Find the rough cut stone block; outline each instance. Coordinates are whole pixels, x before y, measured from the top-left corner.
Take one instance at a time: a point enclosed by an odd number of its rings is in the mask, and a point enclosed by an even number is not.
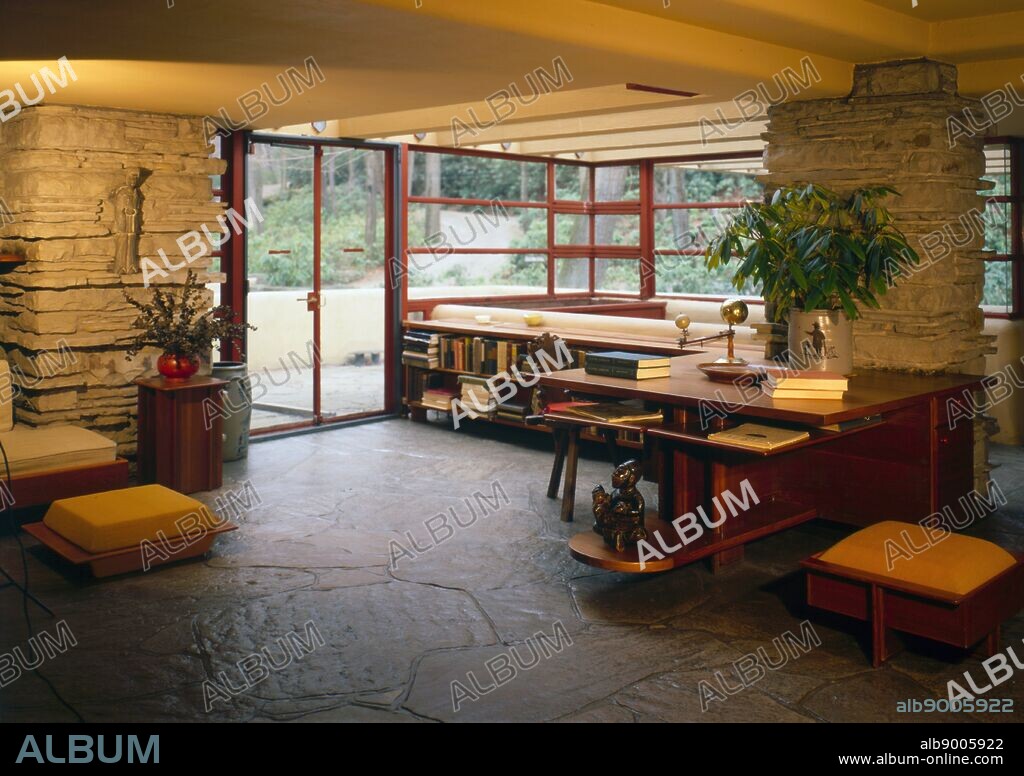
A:
[[[181,262],[178,237],[206,225],[211,234],[219,233],[217,222],[226,204],[213,201],[210,176],[223,173],[226,163],[211,158],[201,118],[49,104],[27,108],[0,127],[0,188],[15,220],[0,227],[0,250],[25,256],[26,264],[6,274],[0,292],[0,323],[4,348],[21,382],[17,411],[18,421],[29,424],[72,423],[87,426],[117,441],[121,455],[134,453],[136,399],[135,378],[153,373],[157,353],[150,349],[129,363],[124,356],[137,312],[122,298],[125,288],[144,296],[142,273],[114,274],[115,246],[112,192],[125,181],[127,169],[144,170],[140,257],[165,251],[171,261]],[[209,256],[191,264],[203,282],[208,275]],[[161,284],[182,283],[187,272],[183,269],[158,280]],[[71,349],[74,358],[57,359]]]

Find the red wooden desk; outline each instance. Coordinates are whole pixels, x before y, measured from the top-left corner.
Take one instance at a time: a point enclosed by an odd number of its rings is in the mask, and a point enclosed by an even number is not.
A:
[[[146,378],[135,381],[139,388],[138,407],[138,479],[141,484],[157,483],[186,494],[219,488],[222,483],[222,417],[204,410],[210,401],[221,407],[221,390],[229,381],[208,377],[194,377],[181,381],[172,381],[161,378]]]
[[[841,401],[779,400],[726,383],[711,382],[695,366],[709,359],[707,353],[673,358],[670,377],[638,381],[587,375],[583,369],[560,371],[541,377],[541,384],[571,391],[574,395],[643,400],[664,409],[667,425],[646,431],[658,465],[660,528],[671,541],[677,534],[668,522],[701,506],[713,517],[711,499],[727,490],[740,497],[742,481],[748,480],[761,502],[668,557],[668,568],[710,556],[715,567],[741,559],[745,543],[817,516],[863,526],[885,519],[916,521],[955,503],[973,487],[973,423],[963,418],[951,428],[946,415],[946,400],[979,388],[983,377],[967,375],[928,376],[861,370],[851,377],[849,390]],[[766,454],[716,443],[707,434],[745,422],[762,422],[811,430],[810,440]],[[569,546],[578,560],[607,568],[640,570],[635,555],[610,552],[597,535],[578,534]],[[822,432],[812,427],[881,414],[881,423],[839,433]]]

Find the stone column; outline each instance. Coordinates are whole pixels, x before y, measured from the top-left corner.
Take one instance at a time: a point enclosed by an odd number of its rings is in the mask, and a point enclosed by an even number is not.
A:
[[[957,95],[957,71],[953,65],[923,59],[856,66],[851,94],[847,97],[782,103],[769,109],[765,163],[768,187],[812,181],[846,194],[857,187],[887,185],[901,193],[886,203],[924,261],[933,265],[904,279],[883,298],[881,310],[862,310],[863,317],[855,324],[855,364],[859,367],[933,373],[984,373],[984,354],[992,352],[991,338],[982,334],[984,318],[980,305],[984,284],[983,232],[969,214],[983,212],[984,196],[978,194],[984,169],[983,137],[958,135],[952,145],[946,128],[950,117],[962,119],[965,108],[977,111],[979,102]],[[976,481],[987,481],[986,435],[980,418],[976,425]]]
[[[43,105],[26,108],[0,127],[0,194],[10,210],[14,222],[0,224],[0,253],[24,256],[26,264],[0,276],[0,338],[16,376],[16,422],[32,425],[68,423],[91,428],[119,442],[119,454],[131,455],[135,448],[136,377],[154,373],[155,352],[127,361],[124,356],[136,311],[123,300],[125,288],[138,298],[146,296],[141,273],[122,274],[115,265],[118,226],[115,222],[114,194],[131,170],[142,170],[142,202],[138,254],[163,264],[156,251],[162,247],[173,264],[184,260],[176,238],[206,223],[214,232],[224,204],[213,201],[210,175],[223,172],[224,162],[211,158],[201,118],[93,108]],[[191,265],[202,281],[221,279],[208,273],[208,256]],[[185,268],[155,282],[181,282]]]

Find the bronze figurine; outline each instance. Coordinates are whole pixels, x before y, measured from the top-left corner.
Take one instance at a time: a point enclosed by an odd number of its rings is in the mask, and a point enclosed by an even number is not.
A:
[[[629,460],[615,468],[612,477],[613,492],[609,495],[601,485],[597,485],[592,491],[593,511],[596,521],[592,529],[602,536],[607,545],[614,547],[617,552],[622,552],[626,547],[647,538],[647,534],[644,527],[645,505],[643,497],[636,488],[641,475],[641,464],[635,460]]]

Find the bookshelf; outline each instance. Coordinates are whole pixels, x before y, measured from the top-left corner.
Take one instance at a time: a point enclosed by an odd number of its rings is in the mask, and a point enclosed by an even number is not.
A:
[[[558,336],[564,340],[573,356],[573,363],[565,369],[585,365],[586,354],[593,351],[620,350],[666,356],[685,355],[694,351],[683,351],[674,338],[622,336],[579,330],[561,329],[510,323],[480,324],[470,321],[431,321],[403,321],[403,404],[413,421],[426,421],[428,411],[450,414],[450,410],[423,401],[423,393],[432,388],[453,391],[458,389],[460,376],[486,379],[504,371],[527,352],[527,344],[545,332]],[[479,416],[478,421],[550,433],[545,425],[528,425],[524,419],[533,412],[533,387],[517,386],[517,394],[501,407],[523,408],[516,419],[509,413]],[[615,441],[623,447],[642,449],[641,433],[630,430],[620,430]],[[581,434],[583,439],[604,443],[597,425]],[[430,357],[423,346],[409,343],[430,342],[430,337],[436,337],[436,357]]]

